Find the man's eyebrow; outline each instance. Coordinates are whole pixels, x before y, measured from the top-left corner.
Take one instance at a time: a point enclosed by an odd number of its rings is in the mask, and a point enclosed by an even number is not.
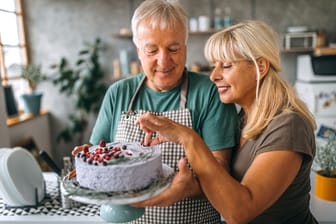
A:
[[[167,46],[174,46],[179,45],[180,47],[181,43],[179,42],[173,42]]]
[[[183,45],[179,42],[173,42],[169,44],[168,47],[175,46],[179,46]],[[144,45],[144,49],[145,48],[158,47],[154,44],[148,43]]]
[[[148,43],[144,45],[144,48],[157,47],[155,46],[157,45]]]

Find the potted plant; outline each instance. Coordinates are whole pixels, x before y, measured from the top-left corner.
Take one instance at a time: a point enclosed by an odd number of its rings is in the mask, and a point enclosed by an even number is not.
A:
[[[98,112],[99,108],[107,87],[104,83],[104,73],[99,62],[100,50],[102,50],[100,38],[97,38],[94,43],[87,43],[83,49],[79,51],[79,57],[76,62],[72,67],[66,58],[61,58],[61,61],[57,64],[53,65],[52,68],[56,70],[56,74],[53,75],[53,82],[59,89],[63,93],[70,97],[74,100],[75,110],[69,117],[70,122],[68,126],[58,134],[57,139],[58,143],[59,141],[70,142],[76,137],[79,145],[83,143],[84,133],[88,125],[89,114]]]
[[[41,104],[41,100],[44,93],[36,91],[36,89],[39,83],[47,79],[47,77],[41,72],[41,68],[39,65],[29,64],[25,66],[21,66],[21,77],[27,81],[28,85],[28,92],[24,94],[21,95],[21,99],[23,100],[24,112],[36,115],[40,113]]]
[[[327,137],[328,141],[317,141],[316,148],[316,153],[314,161],[315,179],[315,193],[319,198],[331,201],[336,201],[336,143],[335,132],[330,130],[323,134]]]

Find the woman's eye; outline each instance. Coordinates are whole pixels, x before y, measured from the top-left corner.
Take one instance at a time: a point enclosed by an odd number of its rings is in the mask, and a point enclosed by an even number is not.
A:
[[[223,69],[227,69],[232,67],[232,64],[223,64],[222,67]]]

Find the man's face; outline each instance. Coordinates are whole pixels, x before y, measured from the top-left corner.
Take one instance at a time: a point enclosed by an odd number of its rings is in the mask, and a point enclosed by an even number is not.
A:
[[[145,74],[147,76],[146,85],[150,88],[156,91],[168,91],[179,85],[182,77],[186,61],[186,55],[185,34],[182,25],[177,25],[176,29],[169,29],[161,30],[158,28],[153,29],[145,20],[138,26],[138,43],[137,50],[138,56]]]

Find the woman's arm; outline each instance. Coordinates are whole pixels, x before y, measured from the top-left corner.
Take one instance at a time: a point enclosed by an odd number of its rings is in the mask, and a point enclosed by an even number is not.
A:
[[[225,219],[227,223],[245,223],[254,218],[274,203],[288,187],[299,171],[302,160],[302,156],[298,153],[282,150],[263,153],[257,156],[245,175],[241,182],[236,181],[223,166],[221,166],[198,134],[191,129],[176,123],[164,117],[157,117],[153,115],[147,114],[140,118],[138,122],[144,130],[151,132],[155,131],[159,133],[158,141],[173,141],[183,145],[188,159],[199,180],[203,192],[212,204],[221,214]]]

